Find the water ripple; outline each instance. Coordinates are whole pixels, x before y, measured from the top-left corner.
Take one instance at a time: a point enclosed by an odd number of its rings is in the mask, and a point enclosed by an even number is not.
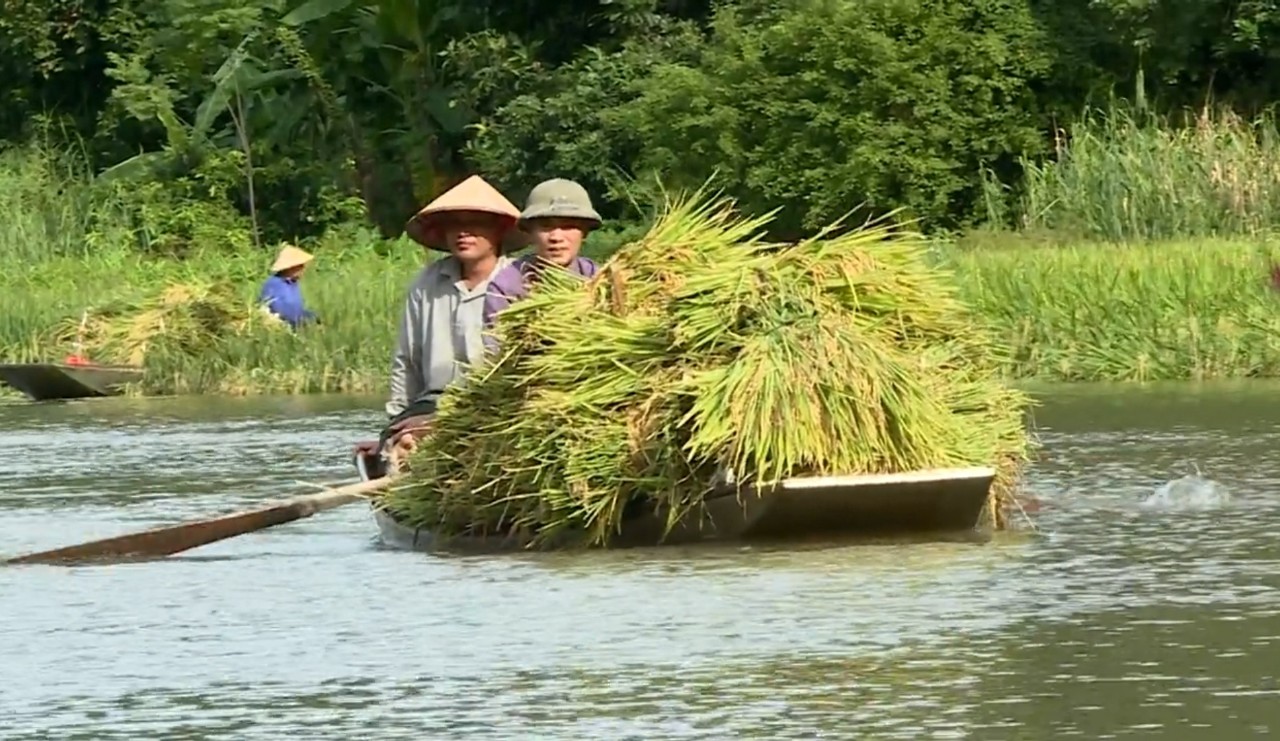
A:
[[[0,570],[0,706],[5,738],[466,738],[470,739],[1005,738],[1251,737],[1271,732],[1280,680],[1280,551],[1272,527],[1280,511],[1274,418],[1280,405],[1234,387],[1200,391],[1195,402],[1171,403],[1167,395],[1094,396],[1076,391],[1039,413],[1045,454],[1033,470],[1029,486],[1043,501],[1035,533],[1002,535],[990,544],[679,548],[608,553],[438,557],[380,549],[367,511],[357,505],[155,563],[79,568],[28,567]],[[297,482],[350,478],[347,449],[378,424],[377,400],[331,400],[161,401],[0,407],[0,550],[15,553],[236,508],[295,491]],[[1233,492],[1231,502],[1210,512],[1145,511],[1139,505],[1158,486],[1193,466]]]

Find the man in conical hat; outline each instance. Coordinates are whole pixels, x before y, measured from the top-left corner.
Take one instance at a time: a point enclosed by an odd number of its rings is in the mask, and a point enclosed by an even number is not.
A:
[[[425,267],[409,286],[391,371],[391,397],[385,408],[392,419],[380,442],[382,446],[422,427],[434,412],[436,402],[447,386],[460,379],[468,367],[482,361],[484,350],[482,335],[484,299],[492,277],[511,262],[503,253],[504,241],[510,242],[520,213],[512,203],[480,176],[471,176],[421,209],[406,226],[408,236],[426,248],[449,253]]]
[[[264,283],[260,292],[259,300],[269,312],[295,328],[304,323],[318,320],[315,314],[305,308],[299,285],[299,281],[314,256],[307,252],[292,245],[287,244],[282,247],[270,269],[271,275]]]
[[[541,182],[530,191],[525,209],[520,215],[518,226],[529,238],[534,248],[533,254],[519,258],[494,276],[485,300],[484,317],[485,327],[491,326],[497,313],[528,294],[529,287],[543,269],[561,269],[582,278],[592,278],[599,268],[593,261],[579,255],[586,235],[603,223],[584,187],[573,180],[555,178]],[[485,341],[490,349],[496,348],[496,339],[487,335]]]

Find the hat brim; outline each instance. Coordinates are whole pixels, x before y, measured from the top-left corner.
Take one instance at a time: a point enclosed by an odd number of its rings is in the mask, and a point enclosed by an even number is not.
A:
[[[521,216],[517,223],[517,227],[523,231],[528,231],[532,223],[544,219],[572,220],[586,224],[588,230],[593,230],[601,227],[602,221],[598,214],[586,215],[579,213],[560,213],[536,212],[535,213]]]
[[[272,265],[270,269],[270,274],[277,274],[291,270],[304,267],[310,264],[314,260],[314,256],[302,259],[290,260],[282,263],[278,262]]]
[[[444,236],[442,226],[449,216],[457,214],[459,211],[443,211],[434,213],[414,215],[405,226],[405,233],[410,239],[427,248],[446,253],[451,253]],[[504,254],[527,246],[526,237],[516,228],[518,220],[506,214],[476,210],[490,216],[501,224],[502,236],[499,247]]]

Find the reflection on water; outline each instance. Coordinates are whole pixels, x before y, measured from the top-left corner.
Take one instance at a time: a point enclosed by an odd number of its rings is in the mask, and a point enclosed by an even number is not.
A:
[[[89,568],[24,567],[0,570],[0,738],[578,738],[1110,738],[1157,734],[1167,738],[1242,738],[1270,732],[1280,685],[1280,548],[1275,544],[1278,396],[1274,387],[1256,385],[1199,390],[1065,391],[1036,413],[1046,450],[1030,485],[1046,503],[1037,516],[1038,534],[1005,535],[990,544],[696,548],[493,557],[433,557],[378,548],[367,512],[358,505],[211,546],[165,562]],[[8,555],[243,506],[295,490],[296,482],[350,479],[347,448],[379,423],[377,400],[312,399],[273,401],[109,401],[69,405],[0,407],[0,553]],[[1155,488],[1194,469],[1231,491],[1230,500],[1211,510],[1143,509]]]

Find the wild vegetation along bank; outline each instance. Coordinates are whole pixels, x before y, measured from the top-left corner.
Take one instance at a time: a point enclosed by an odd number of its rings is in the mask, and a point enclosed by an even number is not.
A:
[[[1094,243],[1029,245],[995,244],[1008,238],[998,234],[985,246],[976,234],[962,247],[941,244],[938,251],[956,270],[962,295],[1012,343],[1016,353],[1009,372],[1016,377],[1069,381],[1189,379],[1250,376],[1280,377],[1280,306],[1264,285],[1265,271],[1256,244],[1246,240],[1192,240],[1121,247]],[[307,279],[306,294],[325,323],[296,334],[257,324],[213,353],[152,358],[148,390],[155,392],[286,393],[342,391],[383,392],[400,303],[421,252],[413,244],[367,242],[343,251],[335,248]],[[83,308],[121,299],[139,299],[158,294],[169,281],[203,281],[228,275],[237,281],[246,304],[256,289],[261,262],[227,263],[222,256],[192,260],[179,268],[130,256],[107,254],[85,260],[51,260],[15,278],[11,273],[0,280],[0,351],[7,360],[57,359],[71,348],[50,344],[50,331],[61,322],[75,324]]]
[[[1016,349],[1009,373],[1017,377],[1063,380],[1147,380],[1280,375],[1280,355],[1271,339],[1280,328],[1280,300],[1265,285],[1275,245],[1267,227],[1280,196],[1270,138],[1253,136],[1253,125],[1236,119],[1206,119],[1191,131],[1140,123],[1117,113],[1082,123],[1058,161],[1034,169],[1020,198],[1041,204],[1022,230],[982,228],[936,237],[936,255],[955,269],[962,294]],[[174,245],[161,237],[138,249],[139,226],[129,213],[129,194],[92,181],[65,154],[29,147],[0,153],[0,204],[11,217],[0,225],[0,249],[14,268],[0,275],[0,348],[7,359],[57,358],[66,353],[82,313],[116,304],[153,305],[173,285],[196,291],[221,285],[232,299],[227,316],[247,315],[271,253],[236,243],[253,240],[244,229],[210,228],[197,239]],[[424,254],[407,239],[386,239],[355,217],[309,243],[320,259],[304,283],[306,297],[325,322],[295,335],[252,321],[208,351],[190,348],[200,340],[174,339],[185,351],[156,351],[147,359],[149,392],[237,392],[382,391],[402,294]],[[637,223],[594,234],[588,250],[601,257],[642,231]],[[198,211],[171,215],[200,226]]]
[[[1064,381],[1141,381],[1280,376],[1280,300],[1267,286],[1268,265],[1259,242],[1240,238],[1184,240],[1128,245],[1085,243],[995,245],[948,252],[945,258],[955,267],[964,297],[1011,343],[1015,353],[1008,372],[1016,377]]]
[[[98,191],[96,185],[69,166],[77,162],[58,153],[29,148],[0,153],[0,209],[12,217],[0,223],[0,253],[11,268],[0,273],[0,357],[7,361],[60,360],[80,343],[93,361],[142,363],[148,370],[143,393],[230,393],[383,392],[404,294],[426,254],[406,238],[386,239],[357,219],[333,227],[309,245],[320,257],[301,283],[308,304],[323,322],[294,333],[263,318],[253,305],[272,253],[234,245],[249,235],[234,229],[212,228],[174,254],[172,245],[154,244],[151,251],[135,249],[136,225],[126,214],[127,193]],[[608,252],[626,232],[617,230],[593,236],[592,252]]]

